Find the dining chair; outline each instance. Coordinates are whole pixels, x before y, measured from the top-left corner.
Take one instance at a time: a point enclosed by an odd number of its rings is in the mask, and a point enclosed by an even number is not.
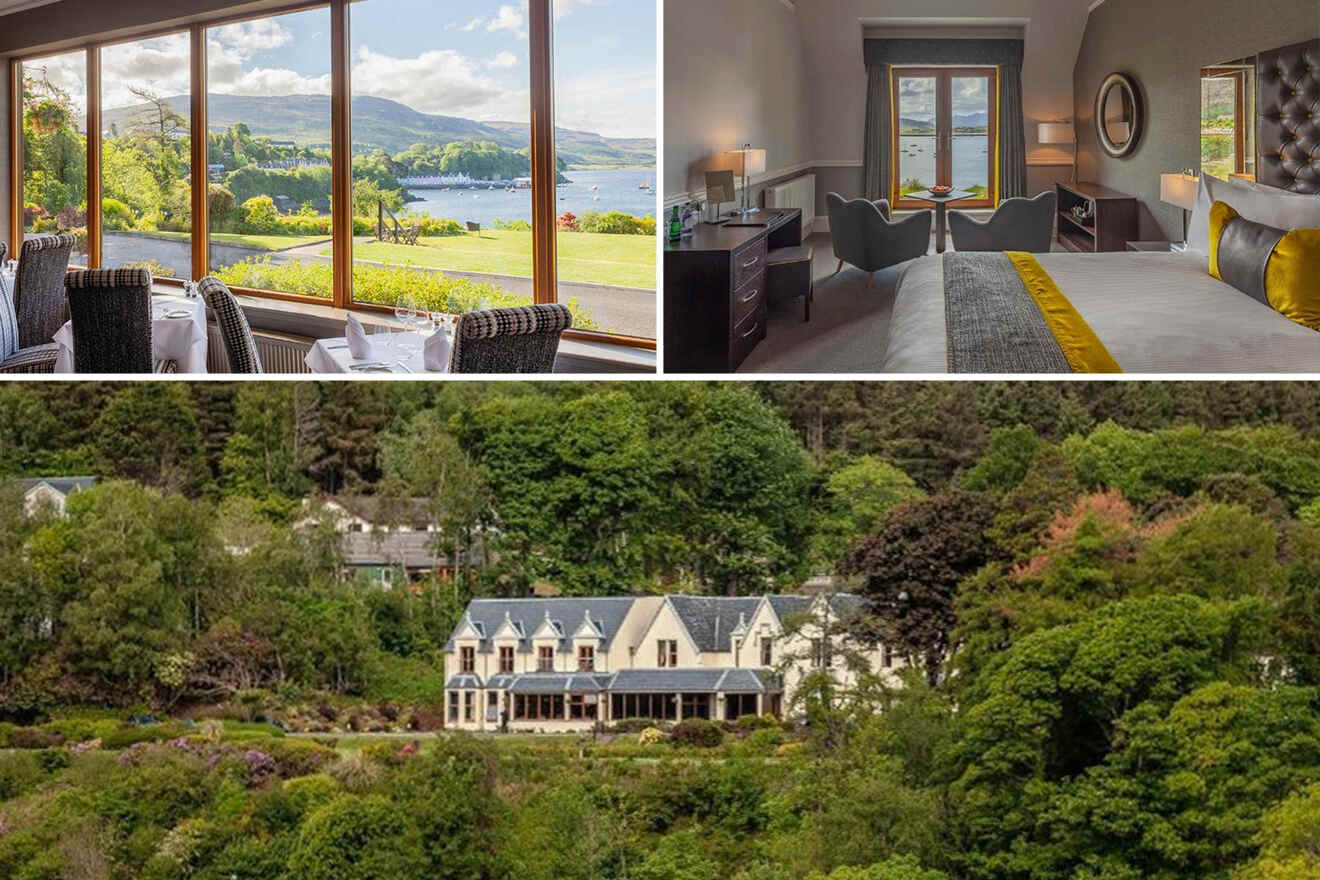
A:
[[[228,372],[238,374],[262,374],[263,369],[251,327],[241,306],[227,286],[215,276],[207,276],[199,282],[198,288],[207,305],[215,314],[218,326],[225,345],[229,366]]]
[[[21,348],[19,342],[19,327],[11,292],[0,283],[0,374],[52,373],[58,357],[59,345],[53,342]],[[7,248],[4,242],[0,242],[0,261],[3,261]]]
[[[961,211],[949,211],[948,221],[954,250],[964,252],[984,252],[1021,251],[1031,253],[1047,253],[1051,250],[1057,202],[1057,194],[1050,190],[1031,199],[1017,197],[1004,200],[989,219],[980,221]]]
[[[500,374],[553,372],[561,334],[572,325],[572,315],[568,307],[558,303],[470,312],[459,316],[455,332],[455,340],[450,362],[450,372]]]
[[[143,267],[68,271],[64,279],[72,321],[74,349],[74,368],[77,373],[133,373],[176,372],[168,361],[153,368],[151,312],[151,272]]]
[[[64,279],[68,269],[71,252],[77,241],[75,235],[63,233],[48,235],[38,235],[24,240],[21,247],[12,295],[20,332],[19,345],[26,348],[50,343],[55,335],[68,318]]]

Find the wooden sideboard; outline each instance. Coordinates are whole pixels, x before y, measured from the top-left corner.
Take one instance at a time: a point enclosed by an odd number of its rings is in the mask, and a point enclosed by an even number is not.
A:
[[[1127,241],[1138,240],[1138,206],[1135,197],[1095,184],[1087,183],[1056,183],[1058,203],[1058,242],[1072,252],[1120,252],[1125,250]],[[1080,222],[1069,213],[1072,206],[1088,201],[1094,203],[1095,211],[1089,223]]]
[[[668,373],[733,373],[766,334],[766,258],[770,249],[800,245],[802,238],[802,215],[799,209],[766,209],[722,225],[699,224],[693,235],[678,242],[666,242],[664,257],[664,370]]]

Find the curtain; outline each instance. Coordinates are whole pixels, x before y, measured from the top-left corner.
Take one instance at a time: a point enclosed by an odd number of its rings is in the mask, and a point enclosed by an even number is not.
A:
[[[867,121],[864,151],[865,197],[869,200],[888,199],[890,195],[890,182],[892,125],[890,67],[884,63],[868,67],[869,79],[867,106]]]
[[[998,174],[1000,199],[1026,195],[1026,155],[1021,76],[1024,47],[1023,40],[969,39],[867,39],[863,45],[869,76],[864,163],[867,198],[888,198],[892,157],[892,117],[888,70],[894,65],[945,65],[994,66],[999,68],[998,133]]]

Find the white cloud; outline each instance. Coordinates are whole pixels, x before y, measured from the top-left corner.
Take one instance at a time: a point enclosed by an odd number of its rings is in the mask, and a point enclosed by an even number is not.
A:
[[[353,70],[354,93],[392,99],[425,113],[462,116],[490,120],[498,117],[489,114],[500,111],[509,104],[511,92],[493,80],[476,72],[478,64],[455,50],[432,50],[413,58],[396,58],[362,47]],[[525,96],[522,100],[525,109],[528,105]]]
[[[571,13],[574,8],[578,6],[588,6],[592,4],[593,0],[553,0],[553,12],[556,19],[561,18]]]
[[[263,18],[228,25],[213,29],[209,33],[211,39],[243,58],[247,58],[256,53],[270,51],[287,45],[292,39],[292,34],[277,21],[270,18]]]
[[[560,78],[556,84],[555,101],[556,126],[597,133],[609,137],[654,137],[656,132],[656,82],[654,70],[616,71],[597,72],[577,78]]]
[[[511,5],[501,5],[497,13],[486,26],[487,30],[493,32],[503,30],[509,30],[519,34],[523,27],[525,19],[523,12],[519,9]]]
[[[470,32],[474,31],[481,26],[485,22],[484,18],[478,16],[472,19],[464,25],[460,26],[459,29],[465,32]]]
[[[514,53],[507,51],[500,51],[494,58],[487,62],[487,67],[498,69],[505,69],[515,67],[518,63],[518,57]]]

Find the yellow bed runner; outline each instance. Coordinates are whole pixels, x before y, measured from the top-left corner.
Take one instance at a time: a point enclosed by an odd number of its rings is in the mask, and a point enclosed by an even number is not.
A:
[[[1118,373],[1123,371],[1096,335],[1033,255],[1025,252],[1006,252],[1028,290],[1074,373]]]

